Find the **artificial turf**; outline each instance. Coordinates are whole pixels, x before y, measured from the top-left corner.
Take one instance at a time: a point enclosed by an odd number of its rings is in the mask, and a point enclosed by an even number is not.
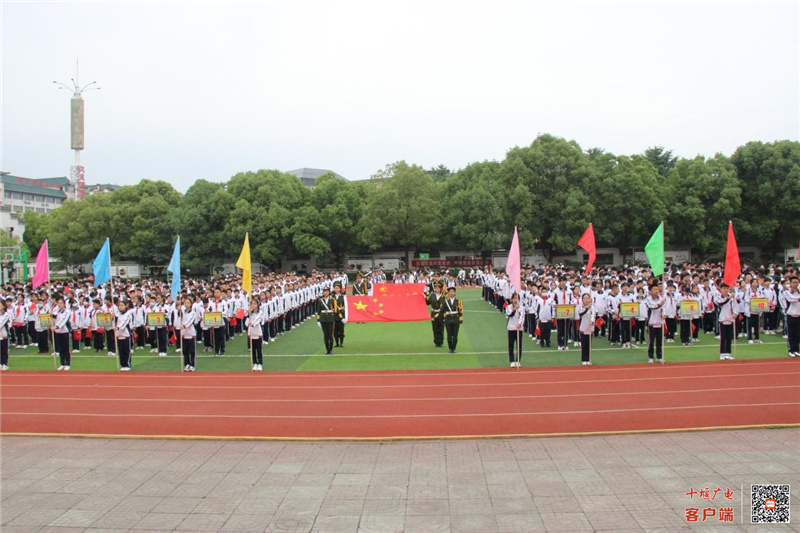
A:
[[[344,347],[334,349],[333,355],[325,355],[322,334],[314,319],[309,319],[264,347],[264,371],[324,371],[499,368],[508,367],[507,339],[504,316],[480,298],[480,289],[462,289],[457,293],[464,303],[464,321],[460,331],[457,353],[449,354],[446,347],[436,348],[433,344],[430,322],[374,323],[347,323]],[[228,343],[226,357],[215,357],[198,349],[197,371],[247,371],[251,369],[246,338],[238,336]],[[570,347],[569,351],[557,351],[554,330],[551,348],[543,348],[524,335],[522,365],[527,367],[580,365],[580,348]],[[718,343],[712,336],[701,333],[699,343],[686,347],[675,344],[665,344],[665,358],[667,362],[710,361],[719,360]],[[647,344],[629,351],[609,346],[604,338],[595,338],[593,346],[592,362],[596,365],[615,365],[647,362]],[[786,341],[779,335],[770,336],[762,335],[763,344],[751,345],[739,338],[735,352],[738,359],[787,358]],[[133,371],[181,371],[181,355],[170,349],[168,357],[160,358],[146,350],[133,352]],[[9,370],[53,370],[53,358],[48,355],[37,355],[35,347],[23,349],[11,349]],[[72,371],[116,371],[115,359],[92,351],[84,351],[72,357]]]

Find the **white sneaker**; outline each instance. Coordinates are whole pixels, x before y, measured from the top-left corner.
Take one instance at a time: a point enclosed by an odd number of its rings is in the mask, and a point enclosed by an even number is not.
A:
[[[106,354],[110,357],[114,357],[115,355],[115,353],[110,351]]]
[[[783,339],[788,339],[788,335],[783,335],[783,337],[782,335]]]
[[[732,361],[736,359],[731,355],[731,354],[727,354],[727,355],[726,359]]]
[[[582,365],[585,366],[588,364],[586,361],[582,361]]]
[[[195,371],[195,367],[194,366],[190,366],[189,369],[189,371],[193,372]]]
[[[119,371],[126,372],[130,371],[130,367],[122,367]]]
[[[567,351],[569,350],[569,346],[567,344],[565,347],[564,345],[564,350]]]
[[[722,362],[722,360],[726,360],[727,359],[726,354],[720,354],[719,358]]]
[[[720,336],[719,335],[715,335],[714,338],[715,339],[719,340],[720,338]]]
[[[591,361],[587,361],[589,362],[586,362],[587,367],[588,366],[592,366],[592,362]]]
[[[32,347],[33,347],[37,345],[36,343],[31,343],[27,346]]]
[[[516,366],[517,365],[513,362],[510,363],[510,368],[515,368]]]
[[[59,366],[57,369],[57,371],[63,371],[65,367],[62,365],[63,366]]]
[[[70,366],[69,365],[65,365],[63,369],[64,371],[68,371],[70,370]]]
[[[795,352],[790,352],[788,353],[789,357],[793,357],[791,358],[797,357],[797,353]]]
[[[161,352],[157,355],[160,357],[166,357],[167,354],[163,352]]]
[[[190,370],[190,366],[187,364],[186,366],[185,364],[184,371],[186,371],[188,372]]]
[[[759,344],[763,344],[763,341],[759,339],[755,341],[757,342],[755,343]]]
[[[148,352],[151,353],[156,353],[157,351],[157,349],[152,349]]]
[[[253,365],[252,371],[257,371],[258,369],[258,365]]]
[[[258,366],[258,371],[262,371],[263,370],[262,365],[263,364],[256,365]]]
[[[0,370],[4,371],[7,370],[8,370],[8,366],[6,365],[0,365]]]
[[[751,338],[751,340],[748,340],[748,344],[754,344],[754,342]]]
[[[557,349],[558,351],[562,351],[563,349],[563,347],[562,346],[558,346]]]
[[[654,363],[654,360],[652,359],[648,359],[648,363],[650,364]]]
[[[573,344],[574,347],[578,347],[579,346],[579,342],[575,341]]]
[[[178,347],[175,351],[175,353],[181,353],[181,349],[179,348]]]
[[[75,349],[72,350],[73,355],[75,353],[79,353],[79,350]]]

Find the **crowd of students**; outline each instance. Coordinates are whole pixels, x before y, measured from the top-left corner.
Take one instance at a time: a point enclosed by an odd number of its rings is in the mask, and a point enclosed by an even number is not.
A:
[[[582,364],[591,365],[590,343],[584,342],[589,335],[605,338],[609,344],[628,349],[645,342],[647,332],[649,362],[663,362],[663,343],[679,342],[685,347],[699,341],[700,332],[720,338],[720,360],[733,360],[731,344],[734,336],[744,339],[750,344],[761,343],[761,335],[782,335],[786,342],[789,357],[800,357],[800,298],[797,269],[776,265],[748,268],[732,288],[722,282],[724,264],[669,265],[663,276],[655,277],[646,266],[600,269],[587,274],[575,269],[558,266],[523,269],[523,287],[519,299],[524,316],[520,329],[543,347],[551,347],[552,330],[555,326],[557,350],[569,350],[570,345],[582,349]],[[483,298],[502,311],[513,303],[514,289],[503,271],[487,268],[477,274],[478,283],[483,287]],[[762,312],[751,310],[751,302],[754,298],[765,304]],[[564,313],[574,306],[568,319],[557,315],[560,304]]]
[[[184,371],[195,371],[196,352],[201,344],[203,352],[213,352],[215,356],[225,356],[227,342],[238,335],[246,334],[253,352],[253,370],[262,370],[261,345],[275,340],[315,314],[317,300],[321,297],[323,288],[348,281],[343,272],[324,273],[316,270],[305,276],[293,273],[254,276],[252,296],[241,290],[241,278],[235,275],[208,279],[185,279],[177,299],[172,299],[169,285],[163,281],[147,279],[135,282],[116,279],[109,285],[94,287],[91,278],[47,284],[35,290],[28,284],[17,283],[0,287],[0,299],[5,309],[0,311],[0,370],[8,370],[10,348],[19,349],[37,345],[40,354],[53,352],[60,360],[59,371],[70,371],[71,355],[86,350],[118,357],[120,371],[130,371],[132,352],[148,349],[164,358],[170,346],[183,355]]]

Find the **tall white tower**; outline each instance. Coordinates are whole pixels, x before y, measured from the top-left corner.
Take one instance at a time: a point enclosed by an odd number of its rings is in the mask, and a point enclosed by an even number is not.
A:
[[[99,90],[99,87],[93,86],[98,82],[94,81],[82,87],[79,81],[78,61],[76,58],[76,78],[71,78],[72,86],[56,81],[51,82],[56,84],[58,89],[65,89],[72,92],[71,103],[71,148],[74,152],[74,164],[70,168],[70,181],[73,187],[74,200],[82,200],[85,195],[85,171],[80,160],[80,154],[85,145],[85,119],[83,93],[89,90],[95,89]]]

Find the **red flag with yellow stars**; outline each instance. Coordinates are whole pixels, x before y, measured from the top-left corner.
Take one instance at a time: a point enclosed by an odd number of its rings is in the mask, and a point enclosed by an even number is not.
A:
[[[348,322],[378,322],[417,321],[430,320],[424,292],[425,284],[421,283],[375,283],[373,287],[373,294],[369,296],[348,296]]]

